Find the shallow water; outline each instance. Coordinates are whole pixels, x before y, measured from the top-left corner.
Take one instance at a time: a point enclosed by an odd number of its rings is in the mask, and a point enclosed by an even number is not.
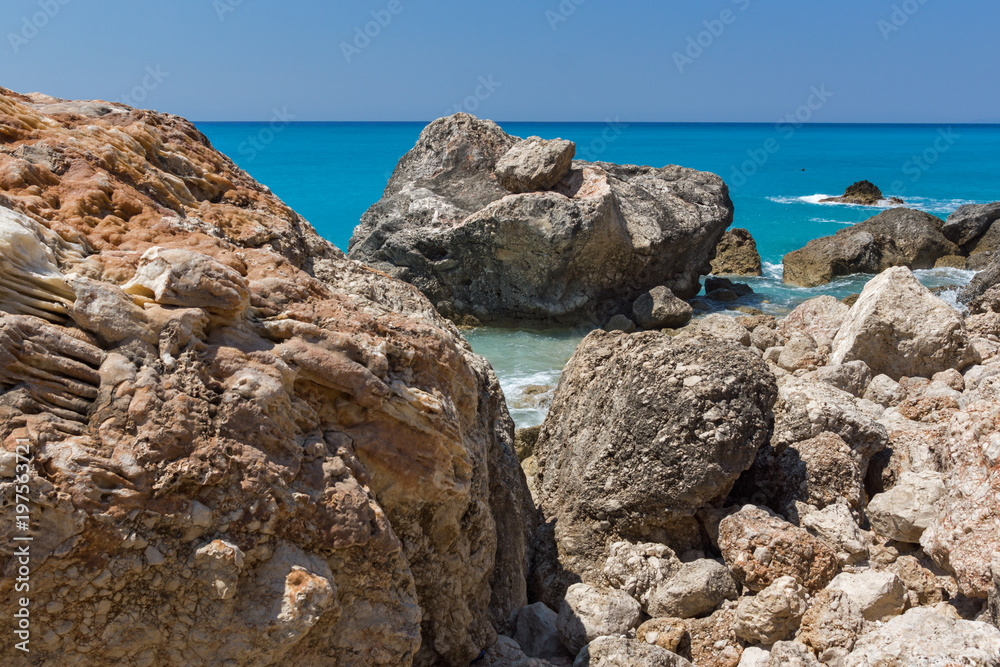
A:
[[[765,124],[626,124],[611,120],[606,123],[572,124],[500,123],[505,130],[518,136],[560,137],[577,141],[579,159],[662,166],[673,163],[720,174],[729,186],[736,210],[734,226],[751,230],[765,264],[765,277],[746,280],[756,293],[728,306],[746,305],[780,317],[805,300],[825,293],[841,298],[860,291],[871,276],[846,277],[810,290],[781,284],[781,257],[813,240],[876,215],[881,208],[820,203],[821,199],[839,194],[854,181],[866,179],[878,185],[886,196],[901,196],[908,206],[945,217],[962,204],[1000,201],[1000,126],[862,125],[809,125],[798,128]],[[248,123],[209,123],[198,125],[215,145],[309,220],[320,233],[344,250],[363,212],[378,199],[399,158],[412,147],[425,123],[307,123],[278,126]],[[548,332],[481,329],[467,334],[474,348],[494,363],[518,426],[539,424],[547,410],[546,394],[525,395],[554,384],[584,332],[561,330]],[[928,287],[965,284],[973,273],[944,269],[916,272]],[[954,301],[954,291],[941,296]]]

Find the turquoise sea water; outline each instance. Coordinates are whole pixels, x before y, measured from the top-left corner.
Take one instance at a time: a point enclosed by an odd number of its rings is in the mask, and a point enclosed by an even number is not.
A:
[[[578,143],[577,158],[658,166],[677,164],[720,174],[729,185],[736,210],[734,226],[751,230],[767,268],[765,278],[749,280],[757,293],[741,302],[779,315],[806,299],[825,293],[841,297],[860,291],[868,277],[847,278],[813,290],[790,288],[781,284],[780,257],[811,240],[873,216],[878,209],[817,203],[822,195],[839,195],[851,183],[865,178],[880,186],[886,196],[901,196],[909,206],[945,217],[963,203],[984,203],[1000,199],[1000,126],[773,125],[765,124],[625,124],[612,121],[592,124],[500,123],[507,132],[521,136],[562,137]],[[322,235],[344,250],[362,214],[380,195],[399,158],[414,145],[424,123],[298,123],[283,125],[260,123],[206,123],[198,125],[214,145],[309,220]],[[546,407],[523,402],[524,387],[553,385],[583,331],[515,332],[484,329],[468,333],[471,342],[496,368],[519,426],[540,423]],[[973,274],[954,270],[919,271],[920,278],[931,287],[966,282]]]

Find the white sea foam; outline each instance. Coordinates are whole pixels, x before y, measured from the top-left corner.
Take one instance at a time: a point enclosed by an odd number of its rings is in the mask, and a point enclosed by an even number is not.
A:
[[[783,281],[783,264],[775,263],[764,261],[762,265],[764,277],[772,280]]]
[[[962,199],[937,199],[922,197],[905,197],[903,205],[884,200],[873,206],[869,206],[823,201],[835,196],[821,193],[807,196],[773,196],[767,197],[768,200],[781,204],[808,204],[824,206],[836,206],[861,209],[885,209],[905,207],[920,210],[940,216],[948,216],[962,205],[990,203],[985,201]],[[833,220],[814,219],[815,222],[836,222],[840,224],[854,224]]]

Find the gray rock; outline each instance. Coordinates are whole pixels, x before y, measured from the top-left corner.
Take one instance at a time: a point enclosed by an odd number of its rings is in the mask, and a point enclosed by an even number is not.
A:
[[[591,642],[578,656],[572,667],[694,667],[692,663],[676,654],[659,647],[626,638],[603,637]]]
[[[741,598],[736,609],[736,623],[734,628],[736,635],[752,644],[770,644],[787,638],[794,633],[807,609],[807,591],[791,576],[785,576],[777,579],[768,587],[754,595]]]
[[[691,325],[693,331],[702,334],[706,334],[722,340],[734,341],[745,347],[750,347],[750,332],[738,322],[736,318],[729,316],[715,313],[698,320]]]
[[[554,186],[564,177],[571,167],[576,148],[575,143],[560,139],[546,140],[533,136],[515,144],[497,163],[495,170],[499,183],[511,193],[522,193],[548,190]]]
[[[819,352],[815,341],[811,336],[795,335],[784,345],[777,361],[777,365],[787,371],[791,372],[814,369],[825,362],[823,355]]]
[[[904,472],[890,490],[874,496],[866,507],[866,514],[874,530],[880,535],[896,541],[918,544],[924,531],[938,518],[943,500],[947,492],[942,474],[931,471],[922,472]]]
[[[583,584],[576,584],[570,586],[560,607],[557,622],[558,632],[564,646],[574,655],[580,652],[583,647],[600,637],[611,636],[618,637],[639,626],[642,614],[639,603],[623,592],[612,589],[603,589]]]
[[[812,651],[799,641],[784,641],[775,643],[771,650],[769,667],[821,667],[822,663],[818,660]]]
[[[808,513],[800,519],[801,526],[805,528],[811,533],[835,547],[841,564],[853,564],[866,560],[869,555],[869,546],[872,541],[872,535],[859,527],[847,506],[843,504],[834,504],[820,510]]]
[[[726,600],[735,600],[738,596],[736,583],[729,571],[723,564],[711,559],[699,559],[692,562],[683,564],[673,575],[655,587],[650,594],[646,612],[652,617],[693,618],[708,615]]]
[[[980,205],[965,205],[960,207],[948,217],[942,229],[945,236],[954,243],[960,246],[965,246],[983,236],[997,220],[1000,220],[1000,201],[988,204]]]
[[[823,367],[817,370],[816,378],[839,389],[859,398],[865,397],[866,392],[873,377],[872,371],[864,361],[856,360],[843,364]]]
[[[883,374],[878,374],[871,381],[863,396],[864,399],[872,401],[885,407],[894,407],[903,402],[906,398],[906,393],[899,383],[888,376]]]
[[[582,342],[567,365],[537,445],[542,510],[552,526],[559,553],[540,554],[534,576],[549,593],[538,592],[544,602],[549,594],[557,596],[574,575],[591,584],[600,582],[610,536],[637,542],[664,542],[679,551],[701,546],[701,531],[694,513],[716,498],[724,497],[740,474],[749,467],[769,431],[771,410],[776,392],[774,381],[763,362],[742,346],[708,337],[683,340],[656,331],[626,335],[595,331]]]
[[[865,620],[861,609],[847,593],[842,590],[827,588],[817,594],[802,619],[797,639],[820,655],[832,649],[841,649],[846,653],[853,649],[857,638],[864,632]]]
[[[603,570],[604,577],[612,587],[623,591],[638,601],[644,610],[652,615],[648,607],[651,595],[659,586],[673,577],[684,565],[671,549],[665,545],[651,543],[635,544],[628,542],[618,542],[609,546],[609,556]]]
[[[733,210],[727,187],[718,176],[674,166],[661,168],[576,161],[551,191],[509,194],[497,180],[495,168],[518,141],[494,124],[462,113],[435,121],[424,130],[416,145],[399,163],[380,200],[365,213],[350,242],[349,257],[414,284],[448,317],[474,316],[482,322],[499,324],[604,322],[651,288],[664,284],[680,298],[691,298],[697,293],[715,247],[732,220]]]
[[[557,630],[557,624],[558,614],[542,603],[538,602],[524,607],[519,611],[514,638],[518,643],[526,656],[545,659],[553,658],[568,657],[568,653],[562,643]]]
[[[865,570],[858,573],[845,572],[838,575],[830,582],[828,589],[843,591],[857,606],[866,620],[873,621],[884,621],[903,612],[907,603],[906,589],[899,577],[895,573],[873,570]]]
[[[991,565],[991,570],[994,586],[994,590],[990,593],[988,601],[988,609],[993,621],[994,625],[1000,628],[1000,551],[993,554]]]
[[[691,319],[693,315],[693,308],[687,303],[676,297],[667,287],[659,286],[639,296],[633,304],[633,315],[637,324],[641,327],[648,330],[669,328],[673,329],[685,326]]]
[[[603,329],[608,332],[619,331],[626,333],[634,333],[637,329],[636,324],[630,319],[627,316],[619,314],[612,317],[607,323]]]
[[[754,347],[762,351],[762,352],[774,347],[783,346],[784,340],[775,329],[764,325],[759,325],[751,333],[751,342]]]

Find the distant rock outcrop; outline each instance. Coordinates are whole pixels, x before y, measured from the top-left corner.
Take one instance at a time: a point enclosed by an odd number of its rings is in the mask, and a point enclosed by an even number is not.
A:
[[[726,232],[716,249],[716,257],[711,261],[712,274],[723,275],[762,276],[762,262],[755,242],[748,229],[736,228]]]
[[[821,203],[835,203],[850,204],[868,206],[876,206],[883,202],[887,202],[896,204],[903,205],[904,201],[898,197],[894,197],[886,199],[879,188],[867,180],[863,180],[855,183],[847,188],[843,196],[823,199]]]
[[[573,149],[568,142],[523,141],[504,133],[495,123],[462,114],[436,120],[424,130],[416,145],[399,163],[381,198],[363,217],[350,243],[350,257],[416,285],[444,315],[458,321],[469,315],[481,322],[511,325],[526,323],[593,323],[603,325],[612,315],[628,313],[638,295],[662,284],[683,300],[695,296],[714,250],[734,215],[726,185],[715,175],[674,166],[658,168],[575,161],[566,173],[564,166]]]

